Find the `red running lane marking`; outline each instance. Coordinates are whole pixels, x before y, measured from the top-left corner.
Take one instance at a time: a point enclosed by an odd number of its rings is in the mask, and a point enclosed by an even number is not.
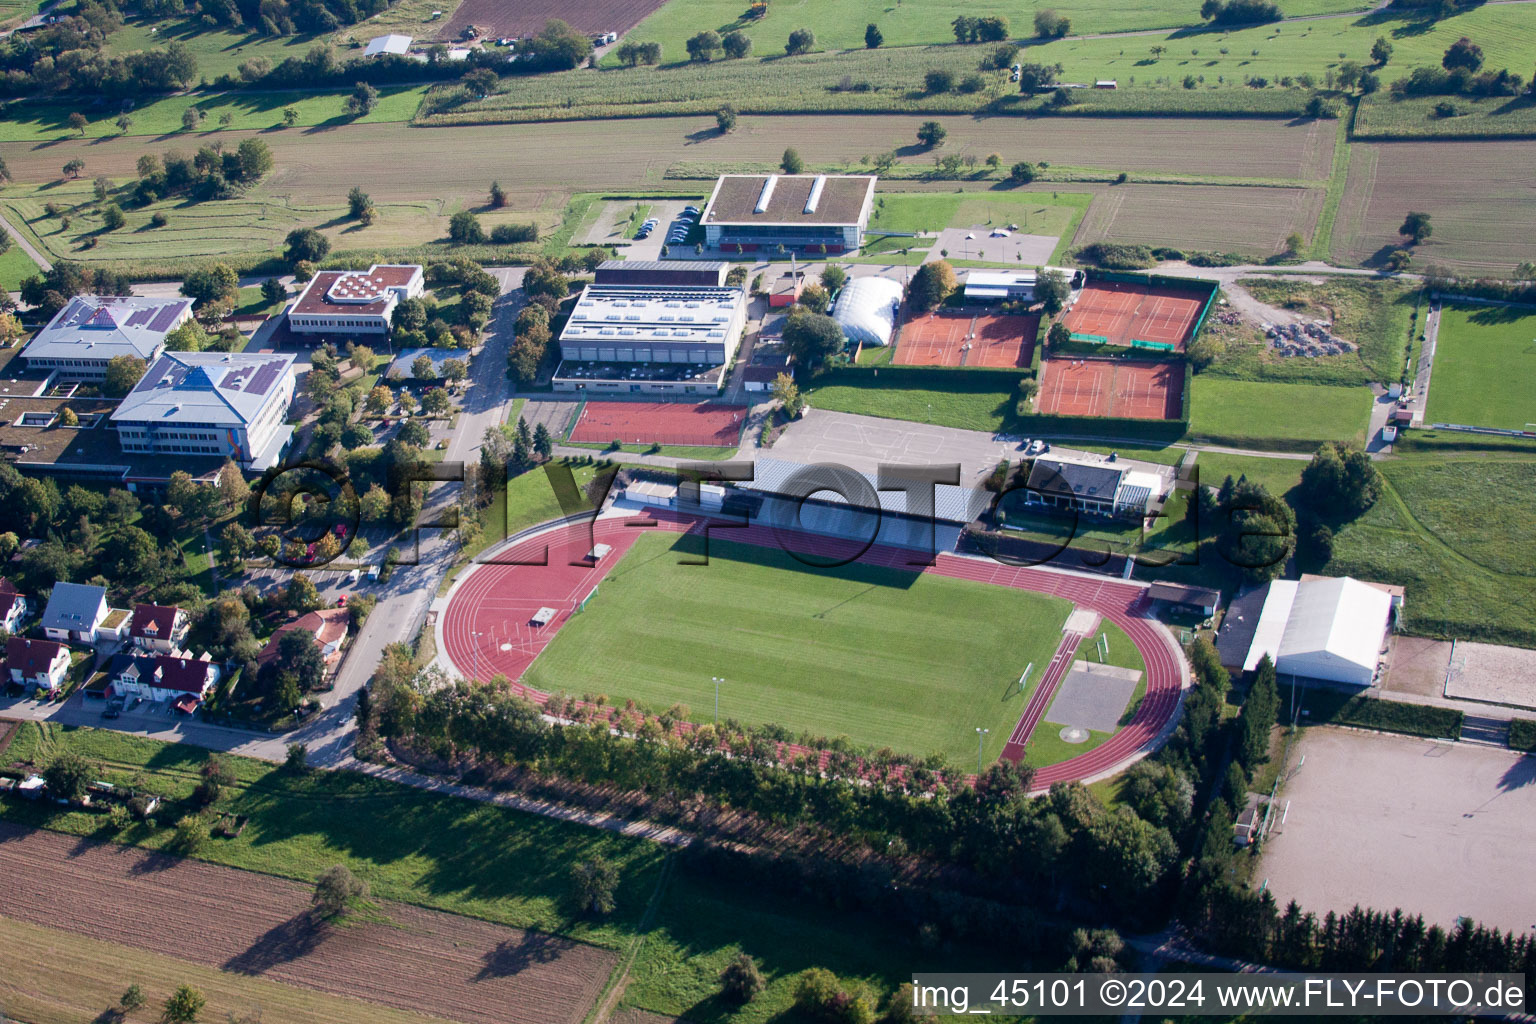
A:
[[[1069,632],[1065,634],[1039,682],[1001,754],[1002,759],[1016,762],[1023,758],[1029,739],[1041,721],[1060,683],[1065,676],[1082,638],[1081,634]]]
[[[528,666],[570,616],[571,608],[616,565],[641,530],[622,519],[604,519],[594,523],[577,523],[525,540],[497,556],[500,563],[536,559],[548,546],[550,565],[481,564],[472,569],[453,592],[443,618],[444,653],[465,678],[471,678],[478,645],[481,679],[499,672],[512,680],[514,691],[542,705],[549,695],[519,682]],[[931,568],[909,564],[919,552],[873,545],[858,558],[859,562],[912,572],[928,572],[1066,598],[1122,628],[1146,663],[1147,691],[1133,719],[1097,748],[1069,760],[1036,770],[1034,789],[1099,775],[1151,750],[1178,710],[1188,671],[1171,640],[1141,613],[1145,588],[1111,579],[1090,578],[942,553]],[[757,526],[734,527],[716,533],[721,540],[767,546],[790,543],[796,551],[812,555],[846,557],[858,554],[863,544]],[[700,528],[705,521],[666,510],[652,510],[657,529],[680,533]],[[596,541],[610,544],[614,551],[598,566],[565,564]],[[559,608],[556,620],[542,630],[527,626],[527,619],[541,604]],[[501,643],[511,643],[510,651],[500,651]],[[791,744],[791,752],[809,752]]]

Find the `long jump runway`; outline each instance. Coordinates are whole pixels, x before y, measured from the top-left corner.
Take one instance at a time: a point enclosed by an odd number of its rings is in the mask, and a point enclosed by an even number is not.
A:
[[[462,677],[486,680],[499,673],[510,681],[514,691],[540,704],[549,696],[518,682],[532,661],[629,548],[643,528],[682,532],[701,528],[706,520],[659,509],[649,512],[654,518],[607,518],[564,526],[526,539],[497,554],[494,562],[472,566],[450,594],[441,625],[443,654]],[[1181,653],[1169,634],[1143,613],[1145,589],[1134,584],[1037,568],[1008,566],[991,560],[944,553],[922,571],[1065,598],[1122,628],[1141,654],[1147,669],[1147,692],[1132,720],[1103,744],[1075,758],[1036,770],[1033,787],[1041,791],[1056,783],[1091,778],[1121,767],[1151,751],[1176,714],[1187,675]],[[775,547],[787,541],[803,553],[846,558],[856,554],[864,545],[815,535],[733,524],[726,540]],[[876,545],[864,550],[858,561],[914,573],[911,551]],[[611,545],[611,553],[595,565],[583,558],[595,542]],[[556,617],[542,628],[531,625],[532,614],[542,606],[556,609]],[[1050,700],[1043,676],[1029,707],[1041,699],[1040,715]],[[1072,661],[1059,650],[1052,666],[1061,674]],[[1010,744],[1002,756],[1018,761],[1024,748]]]

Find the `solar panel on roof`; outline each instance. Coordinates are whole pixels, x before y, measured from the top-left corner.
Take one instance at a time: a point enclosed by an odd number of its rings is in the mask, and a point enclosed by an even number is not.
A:
[[[150,331],[160,332],[169,330],[174,323],[180,311],[179,303],[165,306],[159,308],[149,326]]]
[[[134,311],[126,322],[125,326],[130,327],[136,327],[148,322],[153,316],[153,308],[141,308]]]
[[[281,374],[283,364],[279,360],[262,365],[251,382],[245,390],[249,393],[264,395],[274,382]]]

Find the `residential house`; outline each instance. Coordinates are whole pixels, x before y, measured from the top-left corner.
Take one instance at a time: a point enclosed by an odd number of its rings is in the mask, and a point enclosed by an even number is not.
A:
[[[129,630],[129,639],[135,647],[155,653],[174,654],[185,639],[190,625],[187,613],[178,607],[149,604],[139,604],[134,607]]]
[[[283,636],[290,631],[301,629],[310,631],[314,636],[328,670],[334,667],[339,660],[347,635],[350,613],[344,608],[313,611],[287,623],[278,628],[258,655],[258,664],[263,668],[277,657],[279,644]]]
[[[19,633],[22,625],[28,618],[31,610],[28,599],[7,579],[0,577],[0,629],[12,634]]]
[[[136,697],[151,701],[171,701],[180,710],[191,711],[219,681],[222,672],[207,653],[198,658],[163,655],[114,659],[111,667],[116,673],[113,678],[114,689],[120,697]]]
[[[54,586],[42,617],[41,625],[48,639],[92,644],[96,642],[96,629],[107,619],[109,612],[105,587],[59,581]]]
[[[63,686],[70,664],[69,650],[62,644],[51,641],[12,637],[6,641],[5,652],[6,675],[10,683],[52,692]]]

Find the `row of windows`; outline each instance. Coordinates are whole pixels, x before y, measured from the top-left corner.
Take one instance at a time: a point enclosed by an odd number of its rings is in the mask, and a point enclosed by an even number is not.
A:
[[[818,240],[842,240],[845,236],[845,229],[841,227],[828,227],[785,225],[748,225],[744,226],[724,225],[719,228],[720,236],[726,242],[766,237],[779,238],[804,238]]]
[[[167,453],[220,454],[226,454],[224,449],[220,444],[210,443],[201,445],[136,442],[125,442],[121,444],[125,451],[150,453],[154,452]]]
[[[300,326],[327,328],[370,328],[381,331],[386,325],[382,317],[373,317],[366,319],[348,319],[301,317],[296,318],[290,317],[291,322],[295,325]]]
[[[721,347],[684,349],[680,348],[622,348],[587,346],[577,346],[566,343],[560,348],[565,358],[573,360],[611,362],[663,362],[705,364],[720,363],[724,358]]]

